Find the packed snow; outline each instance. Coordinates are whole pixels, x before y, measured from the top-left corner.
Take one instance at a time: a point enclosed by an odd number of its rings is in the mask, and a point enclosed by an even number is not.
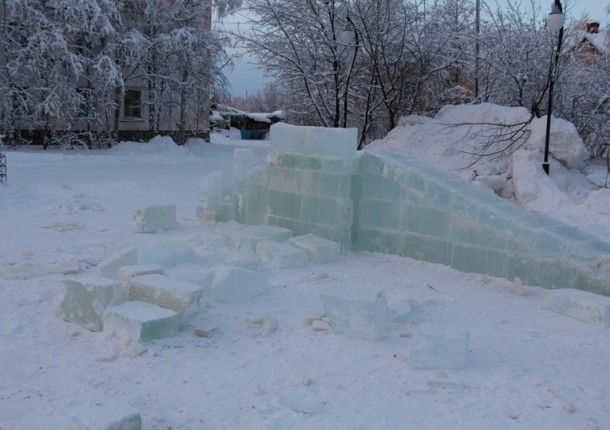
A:
[[[135,247],[159,254],[164,248],[195,251],[199,265],[222,272],[244,257],[226,246],[222,234],[227,225],[198,219],[195,208],[205,204],[207,177],[240,148],[251,148],[257,164],[266,162],[268,143],[236,140],[236,135],[214,133],[210,144],[195,139],[180,147],[162,137],[145,144],[124,142],[108,150],[76,151],[41,150],[27,147],[7,152],[8,182],[0,186],[2,223],[0,263],[0,409],[0,423],[16,409],[41,429],[49,428],[46,400],[57,399],[77,417],[87,406],[74,394],[88,386],[102,399],[111,399],[140,414],[143,429],[305,429],[338,428],[603,429],[610,426],[609,329],[566,317],[543,308],[550,291],[392,255],[344,251],[338,260],[296,268],[275,269],[263,263],[259,268],[269,287],[242,303],[203,299],[200,311],[177,335],[126,348],[101,332],[92,332],[55,315],[66,277],[91,273],[100,262],[117,250]],[[533,211],[544,212],[610,240],[608,190],[587,185],[587,176],[577,168],[568,169],[552,162],[550,178],[539,167],[541,152],[531,141],[506,160],[485,161],[464,170],[470,161],[458,145],[469,143],[469,137],[448,132],[445,119],[408,118],[384,140],[373,144],[369,150],[405,151],[476,182]],[[333,333],[320,296],[338,285],[364,291],[382,290],[395,317],[381,340],[361,340]],[[465,368],[423,369],[409,363],[419,329],[431,326],[468,334]],[[177,228],[148,234],[133,232],[132,210],[155,205],[176,205]],[[472,110],[469,114],[481,119],[485,112]]]

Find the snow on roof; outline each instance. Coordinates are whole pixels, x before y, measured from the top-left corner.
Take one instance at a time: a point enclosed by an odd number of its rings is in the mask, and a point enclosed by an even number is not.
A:
[[[247,117],[256,121],[262,122],[266,122],[270,123],[271,122],[271,118],[277,117],[278,118],[283,118],[283,115],[284,116],[282,111],[273,111],[275,112],[267,113],[246,113]]]
[[[217,111],[212,111],[211,115],[210,116],[210,120],[216,121],[220,121],[224,120],[224,119],[221,114]]]
[[[598,33],[587,33],[586,38],[599,52],[605,55],[610,54],[610,35],[607,30],[603,30]]]
[[[251,119],[255,121],[267,123],[272,123],[271,118],[284,118],[284,112],[279,110],[273,112],[267,113],[262,112],[258,113],[254,113],[242,111],[238,109],[225,105],[219,104],[215,104],[216,111],[219,115],[224,116],[243,117]]]
[[[578,43],[585,42],[589,43],[598,51],[603,55],[610,55],[610,33],[606,30],[602,30],[597,33],[591,33],[584,30],[579,30],[577,33],[577,37]]]

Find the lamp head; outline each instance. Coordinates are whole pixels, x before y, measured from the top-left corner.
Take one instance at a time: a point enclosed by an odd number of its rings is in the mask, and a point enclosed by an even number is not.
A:
[[[560,30],[563,26],[565,21],[565,16],[562,11],[561,3],[557,0],[556,0],[552,7],[552,9],[546,20],[547,28],[552,32],[556,32]]]

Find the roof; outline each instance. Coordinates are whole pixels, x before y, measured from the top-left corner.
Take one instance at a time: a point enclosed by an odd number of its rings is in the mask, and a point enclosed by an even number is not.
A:
[[[610,33],[606,30],[602,30],[597,33],[592,33],[582,30],[578,30],[578,40],[580,44],[588,42],[602,55],[610,55]]]
[[[238,117],[247,118],[257,122],[272,123],[272,118],[283,119],[284,115],[283,111],[276,111],[268,113],[259,113],[247,112],[236,109],[226,105],[218,104],[214,104],[212,107],[214,112],[222,116]]]

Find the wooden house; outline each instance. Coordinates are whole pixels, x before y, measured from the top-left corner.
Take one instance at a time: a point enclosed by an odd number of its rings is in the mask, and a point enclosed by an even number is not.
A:
[[[583,62],[588,65],[592,65],[600,56],[605,56],[610,54],[610,35],[608,30],[600,30],[600,25],[599,21],[586,21],[583,29],[577,31],[577,37],[575,45],[572,48],[575,58]]]
[[[211,117],[213,120],[211,126],[217,128],[235,128],[240,130],[241,138],[245,140],[263,140],[267,138],[271,125],[283,120],[284,116],[283,112],[279,111],[268,113],[254,113],[246,112],[224,105],[216,103],[212,105],[212,112]]]

